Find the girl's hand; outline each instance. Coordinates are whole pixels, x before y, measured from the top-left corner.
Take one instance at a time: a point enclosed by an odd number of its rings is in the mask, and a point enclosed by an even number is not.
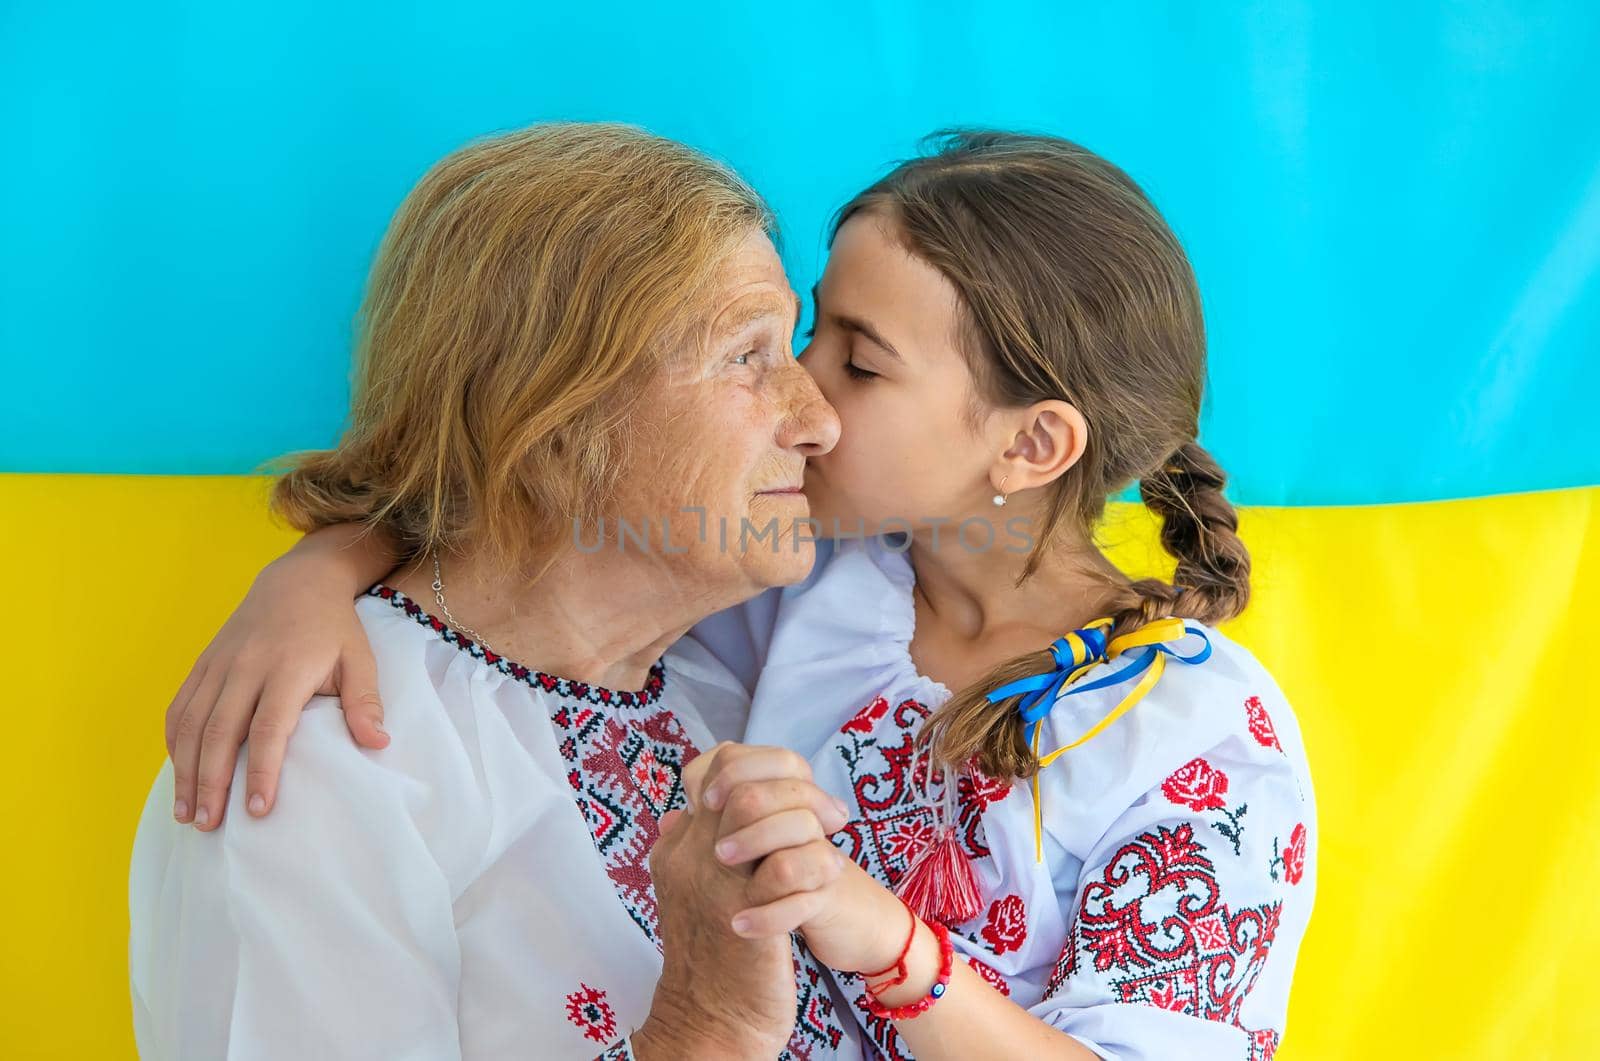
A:
[[[740,915],[751,917],[752,932],[771,932],[783,927],[801,933],[809,949],[821,962],[840,972],[875,972],[893,964],[905,942],[911,919],[899,898],[842,853],[827,844],[839,868],[831,882],[811,889],[802,863],[790,861],[791,852],[779,851],[759,865],[748,890],[753,907]]]
[[[825,838],[847,822],[845,805],[813,784],[809,764],[800,755],[782,748],[748,746],[724,742],[686,766],[683,781],[692,813],[717,819],[711,855],[725,867],[740,869],[750,881],[776,879],[784,881],[783,897],[791,908],[795,894],[810,894],[836,880],[845,861]],[[750,939],[789,934],[798,924],[788,907],[771,910],[744,909],[731,918],[733,931]]]
[[[894,961],[905,938],[910,916],[897,898],[835,848],[826,837],[848,821],[848,807],[812,784],[810,766],[800,755],[785,749],[721,744],[685,769],[684,783],[692,804],[722,814],[715,855],[728,866],[756,863],[747,890],[750,906],[734,916],[734,932],[751,939],[800,931],[819,960],[840,971],[877,970]]]
[[[386,542],[346,526],[316,531],[259,574],[247,596],[198,659],[167,710],[165,724],[166,745],[175,769],[174,819],[208,831],[220,825],[227,802],[240,745],[248,736],[247,807],[254,816],[266,815],[272,807],[286,745],[306,704],[315,694],[340,695],[351,735],[364,747],[379,749],[387,746],[375,661],[351,600],[392,566]]]

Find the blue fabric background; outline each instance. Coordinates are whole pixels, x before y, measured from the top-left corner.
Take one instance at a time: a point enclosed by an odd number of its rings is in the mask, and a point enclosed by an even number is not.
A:
[[[1199,5],[927,4],[659,5],[630,0],[591,8],[513,3],[330,5],[293,0],[246,10],[190,0],[159,5],[65,4],[0,6],[0,357],[0,471],[239,474],[284,451],[333,442],[346,404],[350,325],[368,263],[391,210],[431,162],[473,136],[546,118],[628,119],[726,157],[774,201],[786,228],[785,258],[801,291],[816,278],[827,215],[933,128],[971,122],[1066,134],[1109,156],[1146,185],[1187,244],[1201,277],[1212,337],[1213,390],[1203,435],[1234,475],[1237,499],[1259,505],[1420,500],[1600,483],[1600,437],[1587,388],[1600,354],[1600,6],[1584,3],[1455,3],[1447,13],[1374,2]]]

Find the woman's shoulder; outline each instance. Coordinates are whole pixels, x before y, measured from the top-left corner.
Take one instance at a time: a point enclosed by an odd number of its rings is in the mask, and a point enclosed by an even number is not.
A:
[[[343,823],[391,831],[393,844],[420,844],[445,867],[472,862],[472,849],[479,845],[478,823],[488,820],[488,792],[481,767],[482,743],[471,703],[458,703],[448,694],[446,672],[453,661],[429,647],[434,638],[406,610],[406,598],[370,595],[357,601],[357,611],[374,654],[389,744],[380,750],[362,747],[350,736],[338,695],[315,695],[306,704],[286,745],[272,813],[256,820],[244,808],[249,744],[240,750],[223,831],[226,846],[272,846],[293,835],[309,848],[318,836],[337,835]]]

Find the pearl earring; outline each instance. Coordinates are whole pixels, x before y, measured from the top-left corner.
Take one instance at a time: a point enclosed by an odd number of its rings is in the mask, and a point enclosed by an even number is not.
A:
[[[1001,482],[997,490],[999,491],[993,496],[992,501],[996,507],[1002,507],[1007,504],[1007,499],[1003,492],[1004,486],[1008,476],[1002,478]]]

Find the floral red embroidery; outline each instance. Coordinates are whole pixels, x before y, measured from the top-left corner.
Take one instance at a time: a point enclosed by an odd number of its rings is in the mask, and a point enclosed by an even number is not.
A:
[[[605,991],[581,983],[580,990],[566,996],[566,1010],[569,1021],[582,1030],[584,1037],[600,1043],[610,1042],[615,1036],[617,1028],[614,1012],[607,1001]]]
[[[886,714],[889,708],[888,701],[880,695],[859,711],[841,728],[843,732],[870,735],[876,722]]]
[[[1196,944],[1202,949],[1211,950],[1219,950],[1227,946],[1226,928],[1220,917],[1214,915],[1197,921],[1193,925]]]
[[[1252,735],[1259,744],[1282,752],[1283,750],[1270,717],[1258,696],[1251,696],[1245,702],[1249,728]]]
[[[1273,880],[1277,881],[1279,867],[1282,867],[1284,879],[1291,885],[1296,885],[1303,879],[1307,838],[1307,830],[1301,822],[1294,827],[1288,845],[1279,853],[1276,838],[1274,842],[1274,857],[1270,865],[1270,873]]]
[[[1077,973],[1080,949],[1119,1002],[1152,1006],[1241,1027],[1250,1037],[1252,1058],[1269,1057],[1277,1042],[1276,1031],[1244,1029],[1237,1019],[1245,998],[1261,975],[1280,921],[1282,902],[1234,910],[1222,901],[1214,864],[1187,821],[1173,830],[1162,825],[1125,843],[1098,874],[1086,878],[1073,926],[1044,996],[1055,997]]]
[[[1224,808],[1225,804],[1223,797],[1228,790],[1228,779],[1225,773],[1213,767],[1202,758],[1196,758],[1178,769],[1163,782],[1161,788],[1163,793],[1172,803],[1185,806],[1196,811]]]
[[[857,815],[834,837],[835,845],[870,874],[892,888],[900,882],[913,860],[937,835],[935,811],[926,793],[938,794],[945,781],[943,770],[928,771],[928,755],[916,745],[915,732],[932,710],[915,699],[905,699],[892,707],[882,696],[873,700],[842,727],[843,740],[834,745],[849,774]],[[952,823],[968,859],[989,857],[981,811],[986,805],[973,778],[964,771],[957,780],[956,821]],[[998,786],[989,781],[982,787],[990,802],[1001,797]]]
[[[892,859],[910,861],[935,839],[936,830],[932,819],[922,816],[902,818],[893,822],[883,832],[879,841]]]
[[[1306,830],[1303,823],[1296,825],[1292,832],[1290,842],[1284,853],[1285,871],[1285,879],[1292,885],[1297,884],[1303,879],[1306,845]]]
[[[665,804],[678,780],[675,774],[659,763],[652,752],[646,747],[632,768],[634,779],[646,796],[657,806]]]
[[[1027,935],[1026,911],[1020,896],[1010,895],[993,903],[989,911],[988,922],[981,932],[982,937],[990,944],[997,955],[1012,950],[1019,950]]]
[[[988,983],[1003,995],[1010,997],[1010,988],[1008,982],[1001,974],[990,966],[975,957],[968,957],[968,964]]]

